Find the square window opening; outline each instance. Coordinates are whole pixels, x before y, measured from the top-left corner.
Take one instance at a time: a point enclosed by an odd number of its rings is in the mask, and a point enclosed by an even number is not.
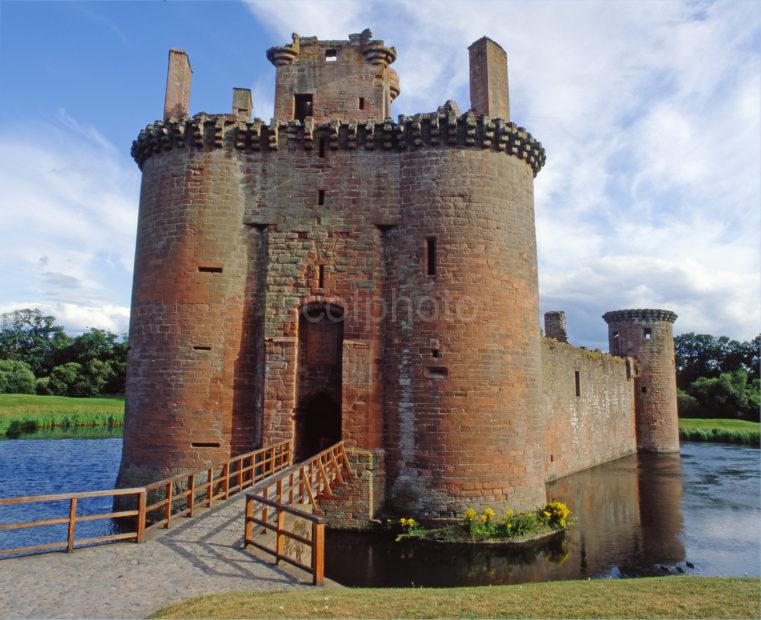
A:
[[[337,50],[335,49],[327,49],[325,52],[325,62],[336,62],[337,60]]]
[[[648,341],[652,340],[652,333],[651,328],[644,328],[644,338],[647,342]]]
[[[364,110],[365,108],[365,98],[363,97],[359,97],[358,102],[358,107],[360,110]]]

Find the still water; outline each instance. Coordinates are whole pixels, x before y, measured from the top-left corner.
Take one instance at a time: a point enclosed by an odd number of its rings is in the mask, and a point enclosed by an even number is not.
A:
[[[326,544],[326,575],[343,584],[358,586],[444,586],[500,584],[562,579],[657,575],[682,573],[703,575],[758,576],[760,572],[761,505],[759,499],[759,449],[719,444],[683,443],[680,457],[665,455],[633,455],[550,483],[547,487],[548,497],[566,502],[577,519],[573,528],[562,537],[532,548],[509,549],[468,545],[444,546],[408,541],[397,543],[385,536],[328,532]]]
[[[564,501],[571,507],[577,523],[567,534],[542,545],[519,549],[470,546],[440,546],[410,542],[397,543],[382,535],[328,532],[326,544],[326,576],[346,585],[399,586],[444,586],[513,583],[544,580],[653,575],[681,572],[704,575],[758,575],[761,558],[760,451],[756,448],[719,444],[684,443],[680,456],[634,455],[547,484],[548,497]],[[3,497],[114,488],[121,452],[121,438],[98,439],[37,439],[0,441],[0,489]],[[65,526],[0,532],[0,549],[65,540]],[[0,523],[66,516],[67,502],[51,502],[38,505],[0,507]],[[77,537],[106,535],[117,530],[111,521],[94,521],[77,524]],[[82,502],[82,515],[110,511],[111,498],[94,498]]]
[[[0,441],[0,497],[43,495],[114,488],[121,457],[122,438],[91,439],[68,438],[60,439],[24,439]],[[50,526],[4,531],[0,531],[0,550],[62,541],[67,537],[67,525]],[[68,517],[69,504],[66,500],[22,505],[0,506],[0,523]],[[76,524],[76,538],[96,537],[118,532],[118,524],[111,520],[98,520]],[[111,512],[112,497],[80,499],[77,513],[83,515]]]

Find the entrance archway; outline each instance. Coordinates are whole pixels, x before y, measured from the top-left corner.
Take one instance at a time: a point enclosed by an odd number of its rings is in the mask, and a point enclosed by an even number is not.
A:
[[[295,457],[300,461],[313,455],[341,440],[342,351],[343,347],[343,309],[336,305],[327,303],[313,303],[303,308],[299,320],[299,337],[297,395],[297,406],[295,420]]]
[[[297,427],[297,438],[296,455],[298,462],[318,453],[341,440],[341,413],[339,404],[329,395],[325,393],[320,393],[313,397],[305,407],[299,410],[296,421]]]

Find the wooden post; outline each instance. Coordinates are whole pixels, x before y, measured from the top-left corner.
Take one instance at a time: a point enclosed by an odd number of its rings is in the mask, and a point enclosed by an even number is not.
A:
[[[276,483],[276,487],[277,501],[278,503],[282,504],[282,497],[283,493],[282,484],[282,479],[278,479]]]
[[[171,481],[166,484],[166,496],[165,519],[166,517],[165,529],[169,529],[170,523],[172,506],[173,494],[173,484]]]
[[[292,471],[289,475],[289,486],[288,501],[289,505],[293,505],[294,495],[294,487],[293,489],[294,481],[294,476]]]
[[[324,537],[325,527],[324,523],[316,522],[312,522],[312,561],[313,585],[318,586],[322,585],[324,580]]]
[[[251,497],[246,497],[245,516],[244,541],[244,549],[248,543],[253,542],[253,533],[254,501]]]
[[[354,477],[350,462],[347,455],[342,441],[340,445],[340,450],[341,456],[347,471],[348,476]]]
[[[318,468],[318,480],[322,477],[323,485],[323,491],[327,497],[333,497],[333,495],[327,475],[326,470],[320,458],[317,462]],[[319,495],[319,482],[317,487]]]
[[[229,486],[230,463],[226,462],[223,466],[223,470],[222,474],[223,478],[223,484],[224,494],[225,500],[229,498]]]
[[[342,486],[344,483],[343,477],[340,471],[340,467],[335,457],[335,453],[331,450],[331,460],[332,464],[335,474],[336,479],[338,480],[338,484]]]
[[[275,472],[275,447],[273,446],[270,450],[270,475],[273,475]]]
[[[276,518],[277,523],[276,538],[276,564],[279,564],[280,559],[283,555],[284,550],[285,536],[282,535],[282,532],[285,528],[285,513],[282,509],[277,509]]]
[[[265,523],[268,522],[268,509],[266,504],[263,504],[262,517],[262,519]],[[265,487],[262,492],[262,496],[266,499],[268,499],[268,487]],[[266,532],[266,527],[265,529],[265,534]]]
[[[136,543],[142,543],[144,539],[146,518],[147,492],[144,488],[138,495],[138,507],[137,524]]]
[[[242,457],[238,459],[238,492],[241,492],[243,489],[243,459]]]
[[[72,552],[74,547],[77,505],[77,498],[72,496],[70,503],[67,543],[67,552]]]
[[[208,495],[207,499],[208,507],[211,508],[213,503],[213,497],[214,493],[213,486],[213,468],[209,468],[207,473],[208,475]]]
[[[191,474],[188,478],[188,487],[189,493],[187,502],[188,504],[188,516],[192,518],[193,514],[195,501],[195,474]]]

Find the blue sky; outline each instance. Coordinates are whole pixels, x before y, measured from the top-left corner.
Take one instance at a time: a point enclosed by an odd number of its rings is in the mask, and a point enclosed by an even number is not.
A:
[[[450,98],[469,108],[467,46],[485,33],[502,44],[509,56],[511,115],[544,143],[549,160],[535,182],[542,309],[566,309],[572,341],[605,348],[604,311],[624,307],[666,307],[679,313],[676,332],[698,331],[749,339],[761,327],[759,248],[761,192],[761,10],[758,2],[575,2],[570,0],[533,2],[267,1],[244,2],[0,2],[0,223],[0,311],[35,305],[57,316],[72,333],[91,326],[127,331],[140,171],[128,156],[131,142],[144,125],[161,116],[168,48],[187,50],[194,70],[190,113],[229,111],[233,86],[253,88],[255,116],[271,118],[274,69],[265,59],[266,48],[289,41],[291,32],[339,39],[368,27],[397,50],[402,93],[394,104],[393,115],[430,111]]]

